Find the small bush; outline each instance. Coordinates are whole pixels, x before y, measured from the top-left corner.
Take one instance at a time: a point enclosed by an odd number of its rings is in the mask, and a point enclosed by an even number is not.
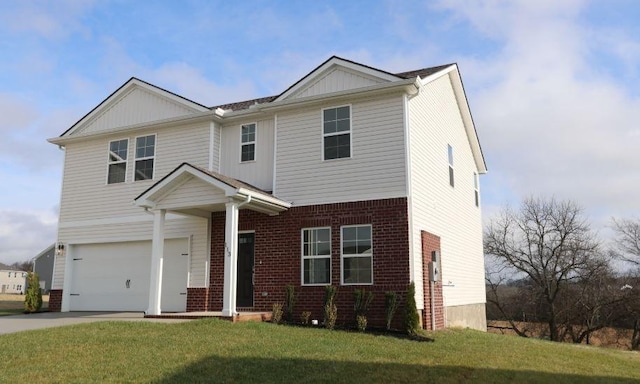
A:
[[[333,286],[326,286],[325,289],[325,295],[324,318],[324,324],[327,329],[334,329],[337,318],[337,307],[335,303],[335,296],[337,292],[337,288]]]
[[[301,324],[306,325],[304,326],[309,325],[311,316],[311,312],[309,311],[303,311],[300,316],[300,320]]]
[[[281,322],[283,313],[283,304],[281,303],[274,303],[272,307],[272,313],[271,322],[275,324],[279,324]]]
[[[387,291],[389,292],[385,292],[385,309],[386,329],[389,330],[391,329],[391,324],[398,306],[397,296],[396,292],[392,291]]]
[[[294,322],[293,314],[294,310],[295,300],[296,300],[295,295],[295,287],[292,285],[287,285],[285,292],[285,299],[286,309],[285,307],[286,315],[286,320],[292,323]]]
[[[415,297],[415,282],[410,282],[407,293],[405,309],[405,330],[407,334],[411,335],[415,335],[418,333],[419,325],[419,317],[416,304]]]
[[[366,330],[367,324],[367,319],[365,315],[358,315],[356,318],[356,322],[358,331],[363,332]]]
[[[24,306],[26,312],[31,313],[36,312],[40,310],[42,306],[42,296],[39,283],[39,278],[37,273],[30,272],[27,277],[27,281],[28,287],[26,291]]]
[[[366,316],[369,307],[375,295],[370,291],[368,292],[364,289],[354,289],[354,312],[357,320],[357,316]]]

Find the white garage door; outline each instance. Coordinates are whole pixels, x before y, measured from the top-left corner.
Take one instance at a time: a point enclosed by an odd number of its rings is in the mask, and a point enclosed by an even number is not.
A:
[[[73,252],[70,300],[70,311],[144,311],[148,308],[150,277],[151,241],[131,242],[78,245]],[[161,311],[166,312],[184,312],[186,308],[186,301],[188,261],[188,239],[172,239],[165,241],[163,267],[163,277]]]

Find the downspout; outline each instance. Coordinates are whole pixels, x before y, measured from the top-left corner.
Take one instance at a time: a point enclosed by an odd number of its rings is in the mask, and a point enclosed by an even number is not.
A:
[[[436,331],[435,310],[435,283],[430,277],[430,289],[431,309],[431,323],[432,331]]]

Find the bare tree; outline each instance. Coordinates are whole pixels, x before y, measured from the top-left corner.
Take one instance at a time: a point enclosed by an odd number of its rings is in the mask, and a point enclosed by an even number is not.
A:
[[[599,244],[582,215],[582,209],[570,201],[559,201],[552,199],[529,198],[524,200],[517,211],[506,207],[498,217],[492,220],[485,231],[484,240],[485,253],[502,274],[519,275],[531,280],[532,297],[536,297],[538,310],[548,325],[549,337],[551,341],[561,341],[563,332],[561,332],[562,320],[568,317],[564,312],[569,309],[557,303],[570,283],[588,279],[594,268],[598,268],[605,262],[599,254]]]
[[[617,219],[613,218],[613,228],[616,234],[616,254],[623,260],[640,267],[640,219],[636,220],[626,219]]]

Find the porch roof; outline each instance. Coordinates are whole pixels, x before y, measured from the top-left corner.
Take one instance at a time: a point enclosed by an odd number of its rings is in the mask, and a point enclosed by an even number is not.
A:
[[[134,205],[148,209],[165,209],[173,212],[204,217],[209,217],[211,212],[224,211],[226,202],[242,202],[245,208],[271,215],[275,215],[290,208],[291,204],[278,198],[263,190],[242,181],[186,163],[183,163],[134,199]]]

